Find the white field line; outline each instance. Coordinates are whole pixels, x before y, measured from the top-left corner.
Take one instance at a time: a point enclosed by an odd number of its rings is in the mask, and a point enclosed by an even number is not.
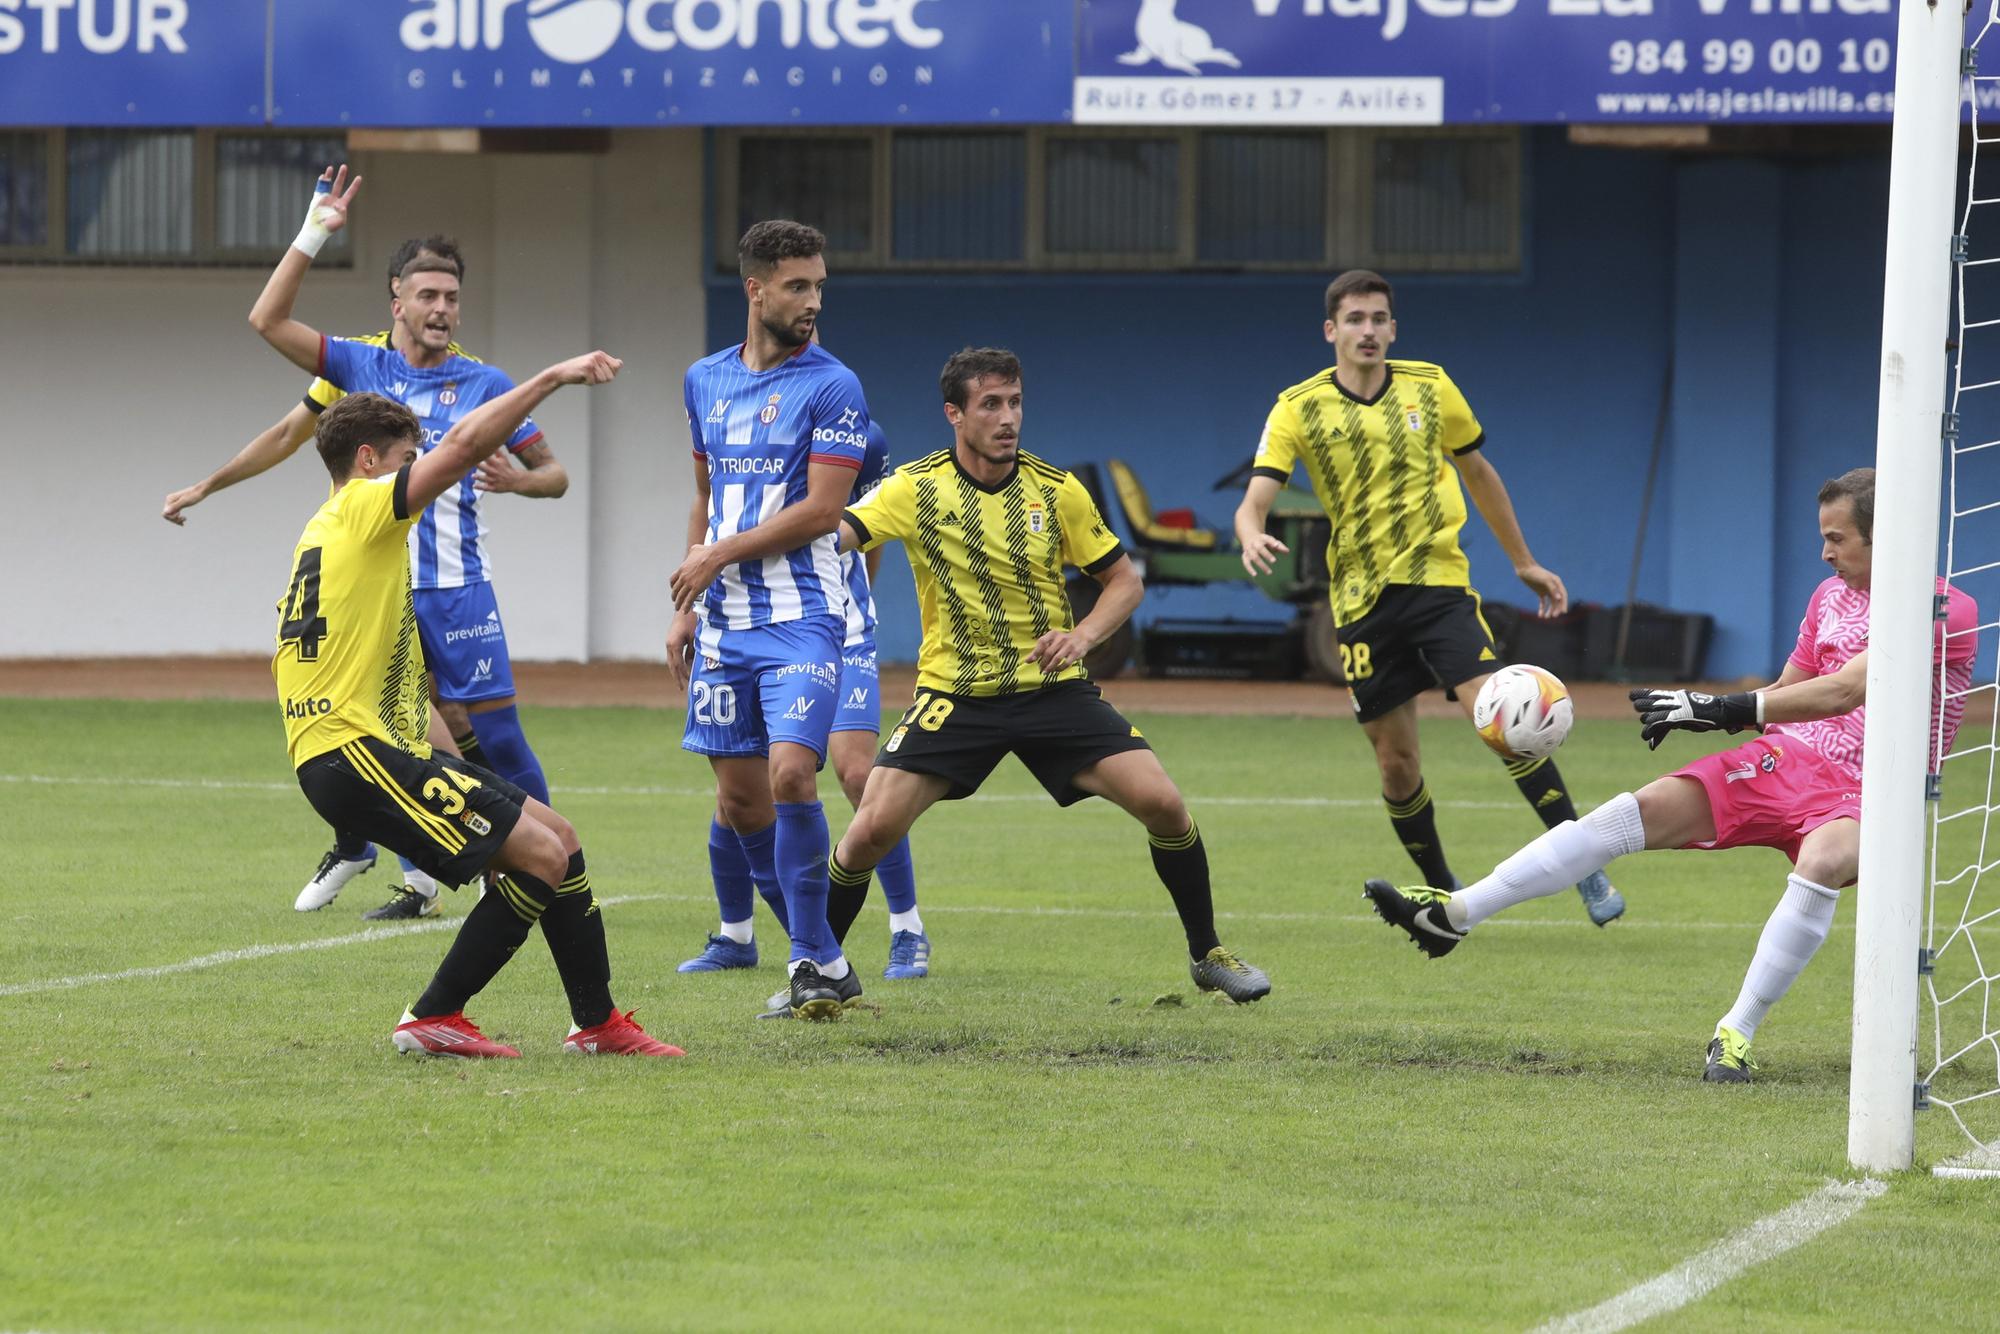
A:
[[[1608,1334],[1683,1308],[1755,1266],[1790,1251],[1854,1216],[1868,1201],[1888,1191],[1888,1184],[1872,1178],[1858,1181],[1831,1182],[1808,1197],[1733,1234],[1667,1272],[1601,1304],[1537,1327],[1536,1334]]]
[[[107,982],[155,978],[270,957],[327,949],[449,929],[463,920],[457,916],[420,921],[406,925],[372,928],[339,936],[225,950],[169,964],[32,981],[0,984],[0,997],[41,993]],[[1177,920],[1172,910],[1106,909],[1053,906],[931,905],[922,910],[929,916],[973,915],[1131,920]],[[1261,923],[1313,923],[1382,926],[1380,919],[1371,914],[1252,912],[1217,911],[1218,921]],[[712,904],[713,895],[656,893],[603,897],[599,903],[610,906],[632,903]],[[1660,929],[1746,931],[1755,929],[1759,923],[1641,923],[1619,924],[1620,932],[1637,928]],[[1591,925],[1585,918],[1572,920],[1492,919],[1486,925],[1511,928],[1578,929]]]
[[[1967,1180],[1985,1180],[2000,1179],[2000,1144],[1972,1150],[1934,1166],[1933,1175],[1940,1178]]]
[[[315,951],[451,929],[463,923],[460,917],[439,917],[401,925],[371,928],[345,935],[302,941],[252,946],[217,952],[169,964],[0,985],[0,997],[70,989],[99,983],[162,977],[269,957]],[[602,906],[666,898],[661,895],[633,895],[599,899]]]
[[[98,776],[64,776],[0,773],[0,783],[55,786],[138,787],[175,790],[297,793],[297,783],[236,780],[192,780]],[[1300,796],[1253,797],[1237,795],[1189,798],[1194,806],[1303,807],[1338,809],[1377,809],[1380,800]],[[711,798],[714,787],[626,786],[583,786],[559,784],[557,791],[566,796]],[[1461,810],[1516,810],[1521,802],[1440,801],[1439,807]],[[982,794],[976,799],[983,803],[1000,802],[1046,804],[1049,799],[1042,793],[1000,794]],[[1091,809],[1112,810],[1108,805]]]

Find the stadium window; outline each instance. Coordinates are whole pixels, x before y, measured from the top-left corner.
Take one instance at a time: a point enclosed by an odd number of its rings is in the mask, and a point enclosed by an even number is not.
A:
[[[897,263],[938,264],[963,263],[1014,264],[1026,259],[1027,157],[1026,136],[1018,132],[913,131],[896,133],[893,140],[891,178],[891,260]]]
[[[1136,262],[1176,264],[1187,261],[1184,186],[1181,137],[1160,135],[1092,135],[1050,134],[1045,141],[1045,193],[1042,250],[1051,262],[1066,267],[1128,267]]]
[[[1326,260],[1327,172],[1328,139],[1324,132],[1262,132],[1216,131],[1201,133],[1196,215],[1197,257],[1201,262],[1259,265],[1320,265]]]
[[[1370,252],[1376,266],[1409,270],[1486,270],[1519,268],[1521,244],[1520,203],[1521,156],[1519,131],[1503,128],[1456,131],[1377,131],[1371,137],[1368,178]]]
[[[849,135],[760,133],[736,136],[734,144],[735,192],[734,229],[717,249],[718,267],[734,269],[736,239],[755,221],[785,217],[810,224],[826,234],[829,258],[865,263],[877,258],[877,134],[866,132]]]
[[[68,179],[65,252],[79,257],[110,260],[157,259],[188,260],[195,255],[195,136],[193,130],[131,131],[77,130],[66,138]]]
[[[46,136],[36,132],[0,132],[0,252],[15,250],[39,250],[49,244],[49,155]]]
[[[306,180],[326,164],[348,157],[343,133],[271,134],[201,130],[53,130],[0,130],[0,263],[88,266],[267,267],[289,242],[304,210]],[[319,267],[350,267],[352,250],[342,231],[317,258]]]
[[[298,228],[301,211],[301,184],[328,164],[345,160],[345,140],[339,135],[222,134],[215,141],[214,202],[214,248],[219,252],[254,251],[262,259],[283,251]],[[315,263],[342,263],[348,254],[348,233],[344,229],[334,235]]]

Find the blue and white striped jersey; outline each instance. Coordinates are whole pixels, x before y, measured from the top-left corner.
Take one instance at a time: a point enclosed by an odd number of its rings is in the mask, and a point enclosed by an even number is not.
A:
[[[743,364],[740,344],[697,361],[685,375],[684,395],[695,456],[705,464],[711,488],[706,542],[710,544],[757,526],[807,495],[809,463],[818,462],[859,469],[866,450],[870,423],[861,386],[852,372],[818,345],[810,343],[771,371],[753,372]],[[697,614],[710,626],[737,631],[821,615],[845,619],[847,600],[834,533],[827,533],[794,550],[728,566],[696,604]]]
[[[854,647],[870,639],[878,621],[864,554],[857,550],[842,555],[842,569],[848,595],[844,648]],[[878,486],[889,471],[886,437],[880,425],[870,421],[867,448],[848,503],[853,505]]]
[[[418,417],[422,430],[421,448],[427,452],[438,444],[450,427],[474,408],[513,389],[513,381],[498,367],[459,355],[449,355],[439,367],[412,367],[401,352],[371,342],[338,338],[322,338],[320,376],[346,393],[373,392],[404,404]],[[486,534],[471,474],[457,486],[449,489],[427,508],[409,535],[414,589],[451,589],[491,580],[491,562],[482,545]],[[515,453],[542,439],[541,429],[529,418],[514,433],[505,446]]]

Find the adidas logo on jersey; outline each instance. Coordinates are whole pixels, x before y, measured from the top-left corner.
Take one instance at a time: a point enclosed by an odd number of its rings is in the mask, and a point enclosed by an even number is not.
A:
[[[959,517],[954,509],[946,513],[939,522],[943,525],[956,525],[960,522]]]

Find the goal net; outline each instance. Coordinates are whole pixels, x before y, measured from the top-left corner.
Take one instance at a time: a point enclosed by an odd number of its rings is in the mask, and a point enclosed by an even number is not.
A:
[[[1967,28],[1974,71],[1968,76],[1969,130],[1953,242],[1955,276],[1944,458],[1941,574],[1979,604],[1977,656],[1972,684],[1963,692],[1967,713],[1953,752],[1939,761],[1938,798],[1933,802],[1925,931],[1919,967],[1927,1013],[1919,1047],[1917,1100],[1948,1116],[1978,1150],[2000,1147],[2000,882],[2000,673],[1995,661],[2000,632],[2000,115],[1981,115],[1982,99],[2000,100],[2000,74],[1978,72],[1978,56],[2000,67],[2000,0],[1983,0]],[[1925,1132],[1925,1148],[1939,1155],[1965,1148],[1953,1136]]]

